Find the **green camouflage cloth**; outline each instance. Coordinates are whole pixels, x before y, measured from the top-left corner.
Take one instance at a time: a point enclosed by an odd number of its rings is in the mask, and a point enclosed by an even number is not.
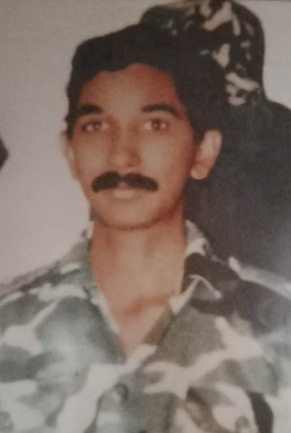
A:
[[[106,303],[93,278],[88,260],[88,239],[83,236],[81,240],[65,258],[37,276],[29,276],[4,289],[8,292],[0,299],[0,433],[203,433],[291,433],[291,390],[290,295],[282,289],[275,291],[257,284],[241,280],[231,268],[214,257],[206,241],[194,226],[189,225],[185,271],[181,293],[170,299],[167,311],[143,342],[127,360],[122,351],[117,329],[109,313]]]

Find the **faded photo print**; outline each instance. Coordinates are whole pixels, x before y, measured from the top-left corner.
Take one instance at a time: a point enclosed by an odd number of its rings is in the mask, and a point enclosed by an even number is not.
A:
[[[0,245],[0,433],[291,433],[291,134],[291,1],[285,0],[25,0],[0,0]]]

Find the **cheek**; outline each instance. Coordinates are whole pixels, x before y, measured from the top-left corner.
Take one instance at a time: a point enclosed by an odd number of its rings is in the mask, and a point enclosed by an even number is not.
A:
[[[98,173],[99,169],[100,162],[102,158],[100,154],[97,149],[92,146],[84,145],[77,146],[74,150],[75,160],[75,164],[76,172],[77,176],[83,179],[94,176]]]
[[[179,194],[184,190],[187,180],[190,176],[190,173],[194,163],[195,157],[195,150],[191,144],[191,148],[189,147],[186,152],[181,152],[183,151],[177,152],[173,152],[171,159],[171,163],[167,168],[165,183],[167,181],[170,188],[170,183],[172,189],[177,191]]]
[[[187,177],[190,173],[190,171],[194,162],[196,153],[195,146],[192,140],[185,139],[184,141],[179,140],[181,141],[175,140],[171,142],[167,142],[165,146],[157,147],[160,151],[156,151],[153,157],[152,163],[158,167],[161,167],[160,173],[165,173],[171,177],[176,175],[182,177]]]

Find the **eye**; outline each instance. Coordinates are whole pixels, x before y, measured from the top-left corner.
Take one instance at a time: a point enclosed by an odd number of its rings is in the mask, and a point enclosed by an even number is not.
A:
[[[84,123],[81,127],[81,131],[84,132],[90,133],[97,132],[103,132],[107,130],[109,126],[108,122],[101,120],[92,120]]]
[[[163,131],[167,129],[169,125],[167,121],[157,118],[147,120],[144,124],[144,130],[149,131]]]

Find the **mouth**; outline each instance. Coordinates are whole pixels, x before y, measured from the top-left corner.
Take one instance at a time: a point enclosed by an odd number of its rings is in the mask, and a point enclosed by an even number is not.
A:
[[[120,182],[118,185],[108,190],[112,197],[118,199],[128,200],[139,197],[142,193],[142,192],[146,192],[146,191],[138,187],[133,186],[129,186],[128,184],[124,182]]]

